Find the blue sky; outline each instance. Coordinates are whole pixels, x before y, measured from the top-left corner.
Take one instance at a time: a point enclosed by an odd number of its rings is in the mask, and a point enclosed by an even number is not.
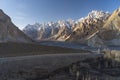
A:
[[[120,0],[0,0],[0,9],[2,9],[5,13],[9,15],[14,23],[21,29],[27,25],[28,24],[33,24],[37,22],[41,23],[53,21],[64,20],[71,19],[75,19],[75,20],[85,16],[91,11],[94,10],[99,10],[112,12],[116,9],[119,8],[120,4]]]

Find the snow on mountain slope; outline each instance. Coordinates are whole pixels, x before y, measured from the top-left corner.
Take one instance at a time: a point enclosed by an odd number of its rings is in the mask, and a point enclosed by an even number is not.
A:
[[[55,40],[61,36],[62,33],[62,35],[66,33],[70,30],[71,30],[71,29],[75,22],[74,21],[70,19],[71,20],[68,20],[64,21],[66,20],[61,20],[57,22],[50,22],[42,24],[38,24],[28,25],[23,29],[23,32],[29,36],[33,39],[38,40],[46,40],[50,39],[50,40],[54,39]]]
[[[93,36],[88,39],[87,38],[88,45],[95,47],[98,46],[98,47],[109,46],[120,46],[120,14],[119,16],[120,12],[120,8],[116,10],[115,10],[108,18],[103,25],[103,27],[102,28],[97,31],[99,32],[96,32]]]
[[[103,25],[110,15],[108,12],[98,11],[94,10],[90,12],[86,17],[79,19],[75,21],[70,19],[71,20],[63,20],[55,22],[51,22],[42,24],[39,24],[39,27],[36,28],[36,24],[30,26],[26,26],[23,31],[32,38],[38,40],[48,40],[63,41],[73,41],[77,42],[75,41],[81,42],[85,41],[86,38],[90,36],[103,27]],[[33,35],[35,32],[36,36],[34,37]]]
[[[74,26],[73,30],[71,34],[70,36],[69,34],[69,38],[68,36],[66,40],[69,41],[75,41],[79,42],[84,43],[85,39],[87,39],[87,37],[91,36],[93,34],[97,31],[98,31],[103,27],[104,23],[108,18],[110,15],[110,14],[105,12],[99,11],[93,11],[89,13],[87,17],[79,19]]]
[[[81,22],[82,20],[82,22],[86,19],[94,20],[95,19],[105,20],[109,15],[110,17],[110,13],[108,12],[99,11],[95,10],[91,10],[93,11],[89,12],[87,16],[79,19],[77,22]]]
[[[37,33],[41,25],[38,23],[36,23],[33,25],[28,24],[23,30],[23,32],[33,39],[35,39],[38,35],[38,33]]]

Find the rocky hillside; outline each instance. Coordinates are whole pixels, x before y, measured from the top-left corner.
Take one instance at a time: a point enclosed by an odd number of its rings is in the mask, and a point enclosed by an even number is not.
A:
[[[1,9],[0,12],[0,42],[23,42],[28,43],[33,41],[28,37],[14,25],[11,20],[9,16],[5,14]]]

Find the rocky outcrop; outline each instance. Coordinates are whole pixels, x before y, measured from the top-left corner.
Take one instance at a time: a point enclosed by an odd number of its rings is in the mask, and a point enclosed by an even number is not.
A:
[[[11,20],[9,16],[5,14],[1,9],[0,12],[0,42],[23,42],[30,43],[33,41],[28,37],[14,25]]]
[[[40,24],[38,29],[38,26],[37,29],[36,26],[36,24],[35,24],[31,26],[26,26],[30,28],[32,29],[30,29],[29,29],[25,27],[23,30],[27,35],[32,35],[32,34],[28,32],[33,32],[32,30],[36,31],[36,34],[38,34],[35,39],[37,38],[39,40],[50,40],[65,41],[80,41],[78,42],[82,41],[79,39],[82,39],[92,34],[98,30],[102,28],[100,27],[104,25],[103,24],[107,18],[108,18],[110,14],[108,13],[107,13],[100,11],[93,11],[89,13],[87,17],[79,19],[80,20],[75,21],[71,20],[54,22],[50,22],[46,24],[47,23],[43,24]],[[35,30],[33,29],[32,28],[34,28],[35,27],[36,29]],[[30,37],[33,38],[33,36]]]

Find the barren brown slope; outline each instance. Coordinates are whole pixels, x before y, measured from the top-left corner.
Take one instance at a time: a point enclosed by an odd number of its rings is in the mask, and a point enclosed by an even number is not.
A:
[[[7,15],[0,9],[0,42],[18,42],[31,43],[34,41],[27,36],[20,30],[18,30],[20,29],[16,27],[12,22],[11,18]]]
[[[81,50],[75,49],[66,48],[56,47],[50,46],[46,46],[35,44],[20,43],[0,43],[0,57],[5,57],[18,56],[22,56],[33,55],[48,54],[56,54],[63,53],[61,54],[68,53],[87,53],[88,51]]]

